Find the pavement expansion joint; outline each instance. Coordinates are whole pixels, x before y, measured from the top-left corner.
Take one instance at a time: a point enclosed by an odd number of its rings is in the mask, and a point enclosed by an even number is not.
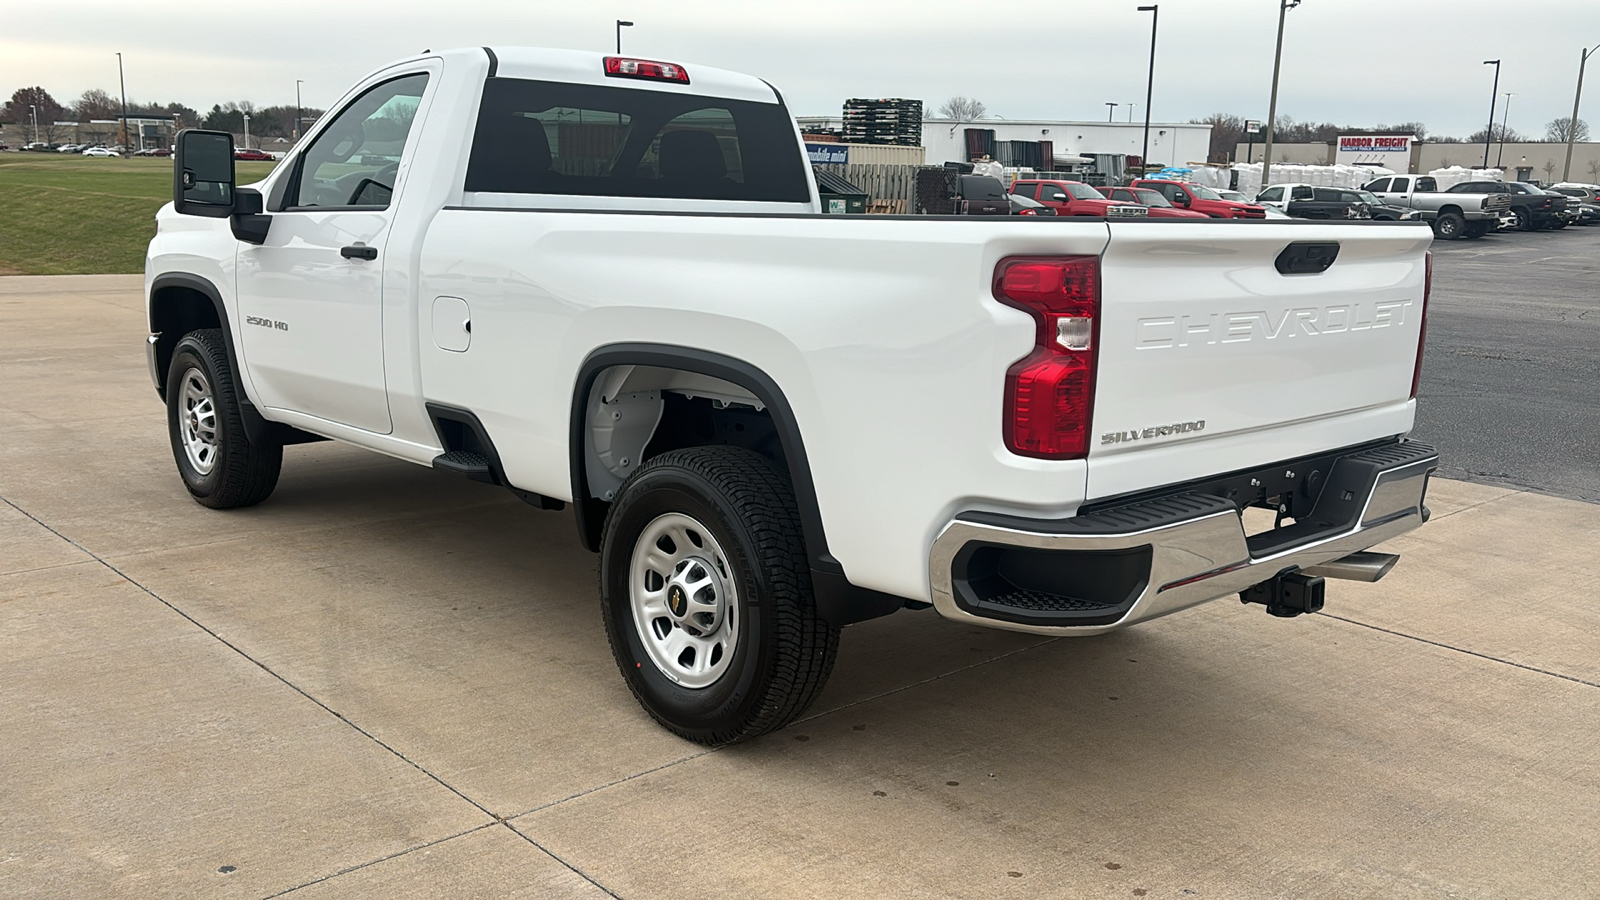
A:
[[[404,856],[416,851],[431,848],[455,839],[480,832],[493,827],[499,823],[489,822],[430,841],[408,847],[390,854],[353,865],[266,896],[263,900],[271,900],[372,866]]]
[[[1537,667],[1395,630],[1374,625],[1338,615],[1322,612],[1317,615],[1345,623],[1474,657],[1488,661],[1564,680],[1591,687],[1600,688],[1600,683],[1593,682],[1573,676]]]

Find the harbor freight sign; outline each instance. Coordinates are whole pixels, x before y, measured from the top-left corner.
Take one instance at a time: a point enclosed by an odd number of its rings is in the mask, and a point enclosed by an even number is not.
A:
[[[805,147],[811,164],[815,165],[822,164],[848,165],[848,146],[840,144],[816,143],[806,143]]]
[[[1347,135],[1339,137],[1335,163],[1345,165],[1365,165],[1382,167],[1401,173],[1410,172],[1412,146],[1415,139],[1413,135]]]

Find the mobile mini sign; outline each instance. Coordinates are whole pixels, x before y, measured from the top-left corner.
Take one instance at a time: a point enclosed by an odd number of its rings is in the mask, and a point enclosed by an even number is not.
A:
[[[1380,166],[1398,172],[1410,172],[1412,146],[1415,139],[1413,135],[1348,135],[1339,137],[1335,164]]]

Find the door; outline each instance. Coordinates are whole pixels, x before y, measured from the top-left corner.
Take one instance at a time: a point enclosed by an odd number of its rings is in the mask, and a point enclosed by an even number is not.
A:
[[[385,244],[417,114],[429,77],[424,71],[389,78],[364,90],[337,113],[296,160],[280,200],[275,205],[267,241],[261,245],[242,244],[238,257],[237,279],[243,350],[255,386],[265,407],[299,412],[375,433],[390,433],[392,427],[384,381],[382,301]]]
[[[1412,206],[1408,195],[1410,184],[1410,179],[1405,177],[1395,177],[1385,190],[1372,192],[1386,202],[1401,206]]]

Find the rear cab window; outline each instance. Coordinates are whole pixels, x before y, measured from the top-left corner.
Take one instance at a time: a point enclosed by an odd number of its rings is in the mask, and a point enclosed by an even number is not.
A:
[[[792,121],[783,105],[638,89],[492,77],[486,81],[464,185],[467,192],[605,197],[759,201],[809,203],[810,191]]]

